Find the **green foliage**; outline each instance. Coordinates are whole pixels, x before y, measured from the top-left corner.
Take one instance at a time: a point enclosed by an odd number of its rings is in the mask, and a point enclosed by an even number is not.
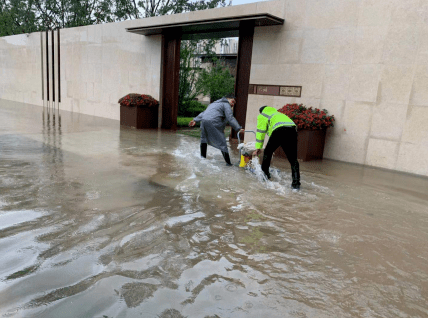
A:
[[[198,41],[188,40],[190,41],[182,41],[180,51],[180,62],[179,85],[179,92],[178,105],[179,113],[183,112],[186,102],[194,99],[199,93],[196,89],[196,84],[198,77],[200,64],[199,59],[195,59],[195,52],[197,51]]]
[[[0,36],[6,36],[10,35],[34,32],[38,31],[39,27],[37,21],[36,15],[33,9],[33,1],[17,0],[12,0],[8,1],[2,0],[4,1],[0,1]]]
[[[177,117],[177,126],[180,127],[188,127],[190,121],[193,120],[193,117]],[[199,125],[198,122],[197,125]]]
[[[146,1],[138,1],[138,5],[142,12],[143,12],[142,17],[150,17],[163,15],[174,14],[192,11],[196,11],[226,6],[225,0],[202,0],[198,1],[180,0],[154,0],[150,1],[144,0]]]
[[[203,86],[199,84],[201,69],[201,61],[197,54],[199,49],[202,48],[202,52],[206,55],[211,56],[215,56],[215,45],[219,40],[212,39],[208,40],[189,40],[181,42],[180,55],[179,91],[178,106],[178,114],[185,114],[188,107],[189,103],[193,101],[202,91]]]
[[[188,101],[184,101],[181,108],[179,108],[178,113],[179,116],[190,117],[195,117],[205,110],[207,106],[195,100],[190,100]]]
[[[235,79],[231,74],[229,68],[224,65],[220,60],[213,59],[213,65],[206,70],[202,70],[199,77],[198,86],[203,94],[210,96],[211,101],[215,101],[228,94],[233,94],[234,92]]]
[[[127,20],[193,11],[208,9],[226,5],[225,0],[204,0],[200,1],[184,0],[143,0],[139,1],[135,0],[0,0],[0,36],[27,33],[59,28],[65,28]]]

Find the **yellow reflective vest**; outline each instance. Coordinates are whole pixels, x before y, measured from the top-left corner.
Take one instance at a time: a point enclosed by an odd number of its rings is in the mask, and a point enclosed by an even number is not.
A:
[[[296,126],[292,120],[287,116],[279,112],[275,108],[267,106],[263,109],[262,113],[259,114],[257,118],[256,146],[255,144],[256,149],[262,149],[263,147],[266,132],[270,137],[274,130],[280,127],[287,126],[294,127]]]

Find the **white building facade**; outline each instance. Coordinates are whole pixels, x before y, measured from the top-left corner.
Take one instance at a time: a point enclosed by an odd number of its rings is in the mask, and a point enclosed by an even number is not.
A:
[[[57,46],[57,31],[54,32],[54,52],[52,60],[52,33],[48,32],[48,47],[46,51],[46,33],[34,33],[0,38],[0,99],[10,100],[43,106],[47,103],[47,65],[49,65],[50,103],[55,88],[55,102],[60,100],[59,109],[115,119],[119,119],[118,99],[127,93],[134,92],[150,94],[156,98],[160,98],[162,35],[144,36],[127,32],[126,28],[182,22],[201,21],[218,17],[224,18],[264,13],[285,19],[283,25],[255,27],[251,64],[250,85],[302,86],[301,97],[292,97],[249,94],[245,127],[254,130],[259,107],[266,104],[278,108],[288,103],[297,103],[328,110],[336,118],[335,127],[328,130],[324,154],[325,158],[367,165],[428,176],[428,64],[428,1],[404,0],[281,0],[249,4],[182,14],[60,30],[60,55]],[[52,79],[52,64],[56,78]]]

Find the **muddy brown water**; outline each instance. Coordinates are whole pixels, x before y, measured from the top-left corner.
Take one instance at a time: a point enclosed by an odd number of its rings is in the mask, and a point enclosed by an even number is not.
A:
[[[264,182],[259,175],[234,167],[226,167],[219,151],[208,148],[208,159],[200,160],[198,139],[165,131],[139,131],[120,127],[117,121],[1,100],[0,109],[0,317],[210,317],[428,317],[428,179],[405,174],[327,160],[301,163],[302,189],[298,192],[290,190],[290,170],[287,162],[274,159],[273,182]],[[239,159],[235,149],[231,159],[236,163]]]

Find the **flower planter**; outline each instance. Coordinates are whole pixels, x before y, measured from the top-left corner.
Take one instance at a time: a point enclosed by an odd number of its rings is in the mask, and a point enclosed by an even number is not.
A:
[[[297,155],[298,159],[305,161],[323,159],[324,144],[325,146],[326,129],[320,129],[316,130],[298,130],[298,146]],[[280,156],[278,157],[287,158],[281,146],[275,151],[275,155]]]
[[[158,106],[145,107],[143,106],[120,106],[120,125],[132,127],[139,129],[158,128]]]
[[[120,125],[132,127],[139,129],[158,128],[158,114],[159,102],[150,95],[144,95],[133,93],[126,95],[118,100],[119,105],[120,103]]]

